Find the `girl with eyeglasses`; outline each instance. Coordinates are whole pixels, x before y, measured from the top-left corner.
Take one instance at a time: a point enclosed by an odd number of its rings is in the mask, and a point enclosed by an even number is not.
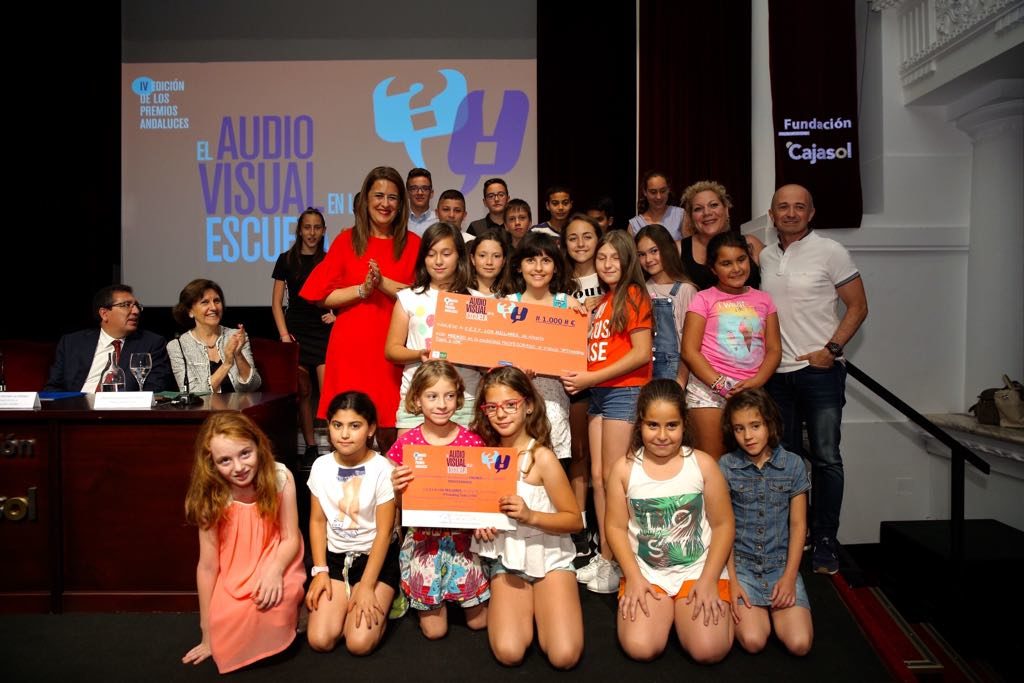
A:
[[[498,501],[501,512],[517,522],[516,531],[475,530],[473,549],[490,563],[491,599],[488,614],[488,634],[492,652],[499,662],[510,667],[521,663],[534,638],[534,623],[540,648],[554,668],[569,669],[577,664],[583,649],[583,628],[582,613],[573,565],[575,551],[570,534],[582,529],[582,518],[567,478],[552,449],[544,400],[525,373],[515,367],[502,367],[489,371],[481,381],[478,396],[478,414],[472,428],[488,445],[517,449],[519,476],[516,495],[503,497]]]

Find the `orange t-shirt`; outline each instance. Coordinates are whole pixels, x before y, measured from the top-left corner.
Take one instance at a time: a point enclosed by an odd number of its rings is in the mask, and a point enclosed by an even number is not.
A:
[[[650,300],[639,288],[632,286],[629,292],[630,301],[627,305],[627,325],[623,331],[616,333],[611,330],[612,306],[613,291],[606,293],[596,308],[588,336],[588,370],[592,371],[601,369],[621,359],[632,347],[631,332],[638,329],[652,329],[652,316]],[[652,365],[650,361],[636,369],[601,383],[597,387],[619,387],[642,386],[650,380],[652,375]],[[639,303],[639,311],[634,310],[633,302]]]

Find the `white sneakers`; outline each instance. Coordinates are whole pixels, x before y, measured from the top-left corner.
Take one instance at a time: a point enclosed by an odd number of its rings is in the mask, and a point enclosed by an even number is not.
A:
[[[618,589],[622,574],[617,562],[603,558],[599,553],[595,553],[590,562],[576,571],[578,582],[586,584],[587,589],[593,592],[603,594],[615,593]]]

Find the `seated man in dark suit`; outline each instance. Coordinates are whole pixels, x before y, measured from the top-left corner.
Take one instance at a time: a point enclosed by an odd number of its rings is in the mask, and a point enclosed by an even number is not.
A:
[[[95,392],[108,363],[110,353],[114,352],[126,378],[126,391],[139,391],[139,386],[128,366],[132,352],[150,352],[152,360],[152,370],[145,382],[145,389],[157,392],[176,389],[166,351],[166,341],[158,335],[138,329],[142,306],[135,298],[131,287],[118,283],[99,290],[93,297],[93,309],[100,324],[99,328],[86,329],[64,335],[58,343],[55,360],[45,387],[45,391],[68,391]]]

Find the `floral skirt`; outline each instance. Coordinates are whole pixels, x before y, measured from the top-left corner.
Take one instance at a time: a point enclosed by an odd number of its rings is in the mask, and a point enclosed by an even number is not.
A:
[[[446,601],[457,602],[464,608],[479,605],[490,598],[489,582],[478,555],[470,550],[472,531],[413,527],[407,530],[400,552],[401,586],[414,610],[430,610],[438,608]]]

